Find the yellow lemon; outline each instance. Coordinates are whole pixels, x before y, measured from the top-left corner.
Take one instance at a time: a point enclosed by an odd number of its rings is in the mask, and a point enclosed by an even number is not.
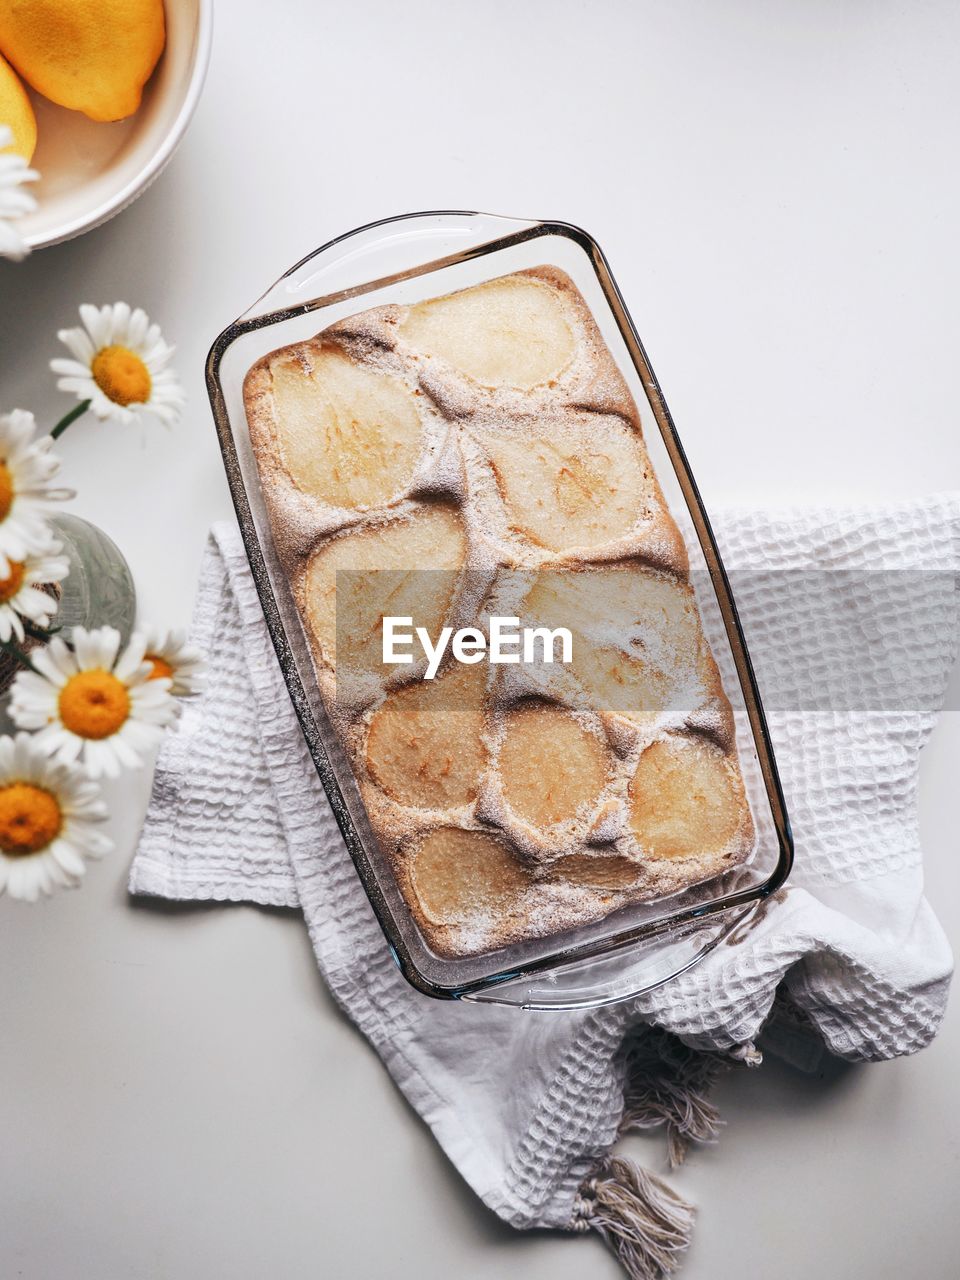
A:
[[[19,153],[29,162],[34,152],[37,136],[36,121],[31,103],[24,87],[13,68],[0,55],[0,123],[10,126],[13,136],[13,143],[0,151]]]
[[[0,0],[0,51],[35,90],[59,105],[77,110],[98,121],[120,120],[134,113],[140,104],[142,89],[152,73],[165,45],[165,24],[162,0]]]

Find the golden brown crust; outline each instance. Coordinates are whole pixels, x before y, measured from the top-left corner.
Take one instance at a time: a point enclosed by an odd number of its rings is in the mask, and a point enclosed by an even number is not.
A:
[[[649,461],[636,405],[579,291],[562,271],[543,266],[408,308],[391,305],[360,312],[307,341],[273,352],[252,366],[243,385],[247,417],[278,556],[304,620],[326,709],[351,761],[370,820],[426,944],[443,956],[465,957],[587,923],[629,904],[671,894],[735,866],[751,853],[753,828],[735,749],[733,715],[703,631],[689,579],[686,549]],[[528,624],[572,627],[575,658],[569,667],[458,668],[447,661],[432,686],[422,682],[422,668],[378,669],[375,661],[383,604],[374,571],[429,568],[440,568],[426,599],[407,597],[403,581],[390,584],[391,609],[460,627],[515,609]],[[354,645],[349,673],[335,653],[334,599]],[[336,588],[335,570],[347,567],[370,575]],[[658,818],[657,786],[674,812]],[[703,789],[703,806],[686,792]]]

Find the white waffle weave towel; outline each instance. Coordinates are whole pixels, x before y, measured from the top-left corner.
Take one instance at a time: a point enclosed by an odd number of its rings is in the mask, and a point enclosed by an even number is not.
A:
[[[723,945],[683,976],[626,1005],[568,1015],[431,1001],[408,986],[394,965],[340,838],[293,714],[266,631],[237,529],[221,524],[211,532],[194,619],[194,639],[209,652],[209,685],[165,743],[129,888],[136,894],[301,906],[325,980],[466,1180],[491,1208],[516,1227],[578,1228],[591,1214],[583,1195],[620,1129],[624,1110],[624,1036],[636,1022],[656,1023],[698,1049],[729,1051],[766,1035],[769,1046],[797,1059],[810,1048],[805,1026],[832,1052],[849,1059],[884,1059],[918,1050],[934,1036],[942,1017],[952,968],[950,949],[923,894],[917,799],[919,754],[944,699],[958,635],[957,572],[960,567],[960,495],[880,508],[725,513],[715,521],[767,708],[796,841],[796,867],[789,884],[736,945]],[[616,1246],[636,1276],[671,1270],[670,1243],[637,1261],[622,1236]],[[788,1023],[769,1021],[777,990],[795,1017]]]

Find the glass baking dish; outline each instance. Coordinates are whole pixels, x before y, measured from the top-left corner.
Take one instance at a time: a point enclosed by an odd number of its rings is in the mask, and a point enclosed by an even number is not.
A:
[[[548,1009],[584,1008],[624,1000],[678,975],[707,954],[787,878],[793,857],[790,828],[760,698],[729,585],[701,499],[660,388],[603,253],[587,232],[566,223],[519,220],[470,212],[428,212],[384,220],[333,240],[296,264],[214,342],[207,361],[207,384],[231,493],[267,625],[297,717],[351,857],[399,967],[412,985],[430,996]],[[432,951],[416,926],[368,821],[354,776],[324,711],[306,636],[274,547],[248,429],[242,389],[246,373],[258,359],[359,311],[387,303],[412,304],[528,268],[547,266],[566,271],[586,301],[639,409],[647,449],[667,503],[685,538],[701,620],[734,712],[738,754],[756,835],[750,859],[730,872],[666,898],[633,904],[589,925],[471,957],[448,958]]]

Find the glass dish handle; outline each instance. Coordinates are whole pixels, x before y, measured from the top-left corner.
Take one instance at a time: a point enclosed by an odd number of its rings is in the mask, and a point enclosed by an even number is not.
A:
[[[404,215],[376,222],[344,235],[316,249],[280,278],[240,319],[249,320],[299,305],[308,308],[318,301],[350,290],[358,280],[369,281],[401,275],[453,254],[460,255],[497,239],[527,231],[540,224],[535,222],[467,211]]]
[[[480,990],[464,993],[461,998],[466,1002],[508,1005],[529,1010],[557,1011],[593,1008],[616,1003],[641,995],[680,975],[725,941],[730,940],[734,930],[754,912],[757,904],[752,902],[721,915],[694,922],[681,932],[651,939],[638,946],[630,956],[622,949],[557,967],[548,971],[508,977]]]

